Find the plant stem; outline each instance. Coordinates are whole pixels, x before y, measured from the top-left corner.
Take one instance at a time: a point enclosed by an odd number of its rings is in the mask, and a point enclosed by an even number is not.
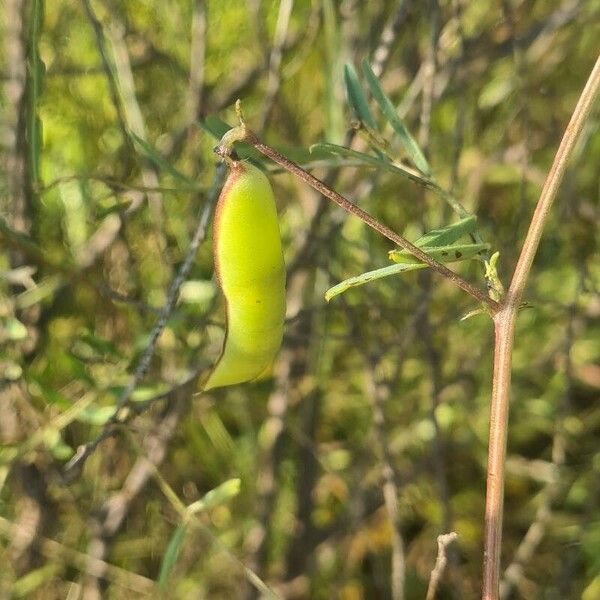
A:
[[[495,332],[495,350],[492,397],[491,402],[486,505],[482,600],[497,600],[499,596],[500,562],[502,535],[504,477],[511,374],[511,363],[516,315],[549,212],[565,172],[568,160],[574,149],[600,88],[600,55],[593,68],[566,129],[541,193],[534,213],[502,308],[494,314]]]
[[[293,162],[259,140],[256,135],[242,123],[239,133],[232,137],[237,141],[243,141],[253,146],[263,154],[296,176],[349,213],[355,216],[403,249],[407,251],[434,270],[448,279],[479,301],[483,303],[495,314],[500,308],[500,304],[492,299],[483,291],[470,283],[424,252],[402,236],[396,233],[341,195],[330,188]],[[227,142],[222,142],[215,150],[222,156],[227,156]],[[239,129],[235,128],[228,133]]]

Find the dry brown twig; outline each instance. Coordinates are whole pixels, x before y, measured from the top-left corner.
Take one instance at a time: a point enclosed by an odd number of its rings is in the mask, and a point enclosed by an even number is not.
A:
[[[437,540],[438,546],[438,552],[435,565],[432,571],[426,597],[426,600],[434,600],[437,592],[437,590],[447,564],[447,549],[450,544],[456,540],[458,536],[456,532],[452,532],[438,536]]]

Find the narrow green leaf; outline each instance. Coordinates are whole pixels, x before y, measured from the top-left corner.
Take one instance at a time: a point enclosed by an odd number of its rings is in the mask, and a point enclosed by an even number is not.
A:
[[[453,262],[471,259],[489,248],[488,244],[479,243],[459,244],[452,244],[459,238],[474,231],[476,223],[476,216],[470,216],[445,228],[430,231],[416,241],[415,244],[428,254],[440,262]],[[375,280],[410,271],[427,268],[427,266],[421,262],[406,250],[391,250],[389,254],[390,259],[396,262],[397,264],[370,271],[343,281],[329,289],[324,298],[328,301],[351,288],[363,285]]]
[[[297,163],[304,169],[309,172],[316,169],[335,169],[345,167],[359,167],[364,166],[362,161],[347,159],[340,159],[331,158],[327,159],[318,159],[311,161]],[[285,173],[288,171],[284,168],[276,164],[275,166],[271,166],[266,170],[270,173]]]
[[[363,273],[362,274],[345,280],[327,290],[325,294],[326,301],[329,302],[332,298],[345,292],[349,289],[363,285],[372,281],[405,272],[427,268],[427,265],[422,263],[416,264],[402,263],[404,264],[396,264],[388,266],[375,270]]]
[[[443,197],[446,196],[445,192],[438,186],[429,179],[414,172],[404,168],[400,165],[390,163],[380,158],[376,157],[338,145],[329,143],[318,143],[310,147],[311,152],[315,150],[320,151],[327,151],[334,154],[354,159],[361,162],[366,166],[379,168],[395,174],[400,175],[433,191]]]
[[[39,53],[39,40],[43,24],[44,0],[34,0],[31,5],[31,15],[29,37],[29,48],[27,60],[27,114],[26,123],[27,157],[31,179],[31,183],[35,190],[40,183],[40,161],[42,138],[42,124],[39,118],[38,105],[42,90],[45,67]]]
[[[241,485],[241,481],[238,477],[226,481],[222,484],[206,493],[201,499],[191,504],[187,508],[187,512],[192,515],[228,501],[239,493]],[[177,526],[170,540],[164,555],[159,574],[158,583],[160,587],[164,587],[178,559],[184,540],[188,525],[186,521]]]
[[[168,581],[168,579],[178,559],[185,537],[187,530],[187,524],[183,523],[178,525],[170,539],[161,564],[158,580],[159,587],[164,588]]]
[[[130,129],[128,133],[133,141],[136,150],[160,169],[167,172],[175,178],[189,186],[194,186],[195,182],[191,179],[177,170],[166,160],[146,141],[138,136]]]
[[[470,216],[466,210],[456,200],[453,196],[442,188],[432,179],[405,167],[401,164],[388,162],[385,157],[374,156],[335,144],[329,143],[317,143],[310,147],[310,152],[328,152],[331,154],[341,156],[352,159],[357,162],[361,163],[365,166],[382,169],[394,174],[404,177],[426,188],[435,193],[447,202],[450,207],[460,216],[466,218]],[[481,241],[480,238],[475,241]]]
[[[463,219],[446,227],[430,231],[425,234],[414,242],[417,247],[450,245],[465,235],[472,234],[476,228],[477,216],[471,215]]]
[[[209,134],[217,140],[220,140],[226,132],[233,128],[229,124],[215,116],[209,115],[203,120],[199,122],[199,126],[207,133]]]
[[[372,94],[374,98],[379,105],[382,112],[391,125],[394,130],[398,135],[405,150],[417,168],[426,175],[430,175],[431,171],[430,167],[426,159],[417,143],[412,136],[399,116],[393,104],[383,90],[376,76],[373,72],[367,60],[365,58],[362,63],[363,72]]]
[[[471,243],[467,244],[458,244],[438,246],[425,246],[420,248],[430,256],[439,262],[446,263],[468,260],[477,257],[482,252],[489,249],[489,244],[476,244]],[[421,264],[421,261],[406,250],[393,250],[389,252],[389,258],[398,264],[413,263]]]
[[[348,100],[357,117],[372,129],[376,130],[376,124],[361,86],[354,66],[350,63],[346,63],[344,67],[344,78]]]

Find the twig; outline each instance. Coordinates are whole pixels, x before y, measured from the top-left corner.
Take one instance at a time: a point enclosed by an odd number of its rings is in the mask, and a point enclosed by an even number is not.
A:
[[[382,487],[385,506],[392,528],[391,595],[392,600],[400,600],[404,599],[405,573],[406,569],[404,543],[400,526],[398,504],[399,491],[393,464],[392,457],[384,428],[385,418],[383,407],[389,390],[381,385],[375,378],[376,365],[376,357],[369,357],[369,367],[366,372],[366,380],[367,392],[372,404],[374,433],[379,447],[381,458],[383,481]]]
[[[453,532],[452,532],[438,536],[437,540],[438,546],[438,552],[435,565],[432,571],[426,597],[426,600],[434,600],[435,598],[438,586],[447,564],[447,556],[446,552],[449,545],[457,539],[457,533]]]
[[[126,46],[124,25],[118,23],[112,23],[107,29],[107,37],[111,45],[114,69],[107,73],[107,77],[114,77],[116,86],[120,93],[119,95],[123,110],[128,136],[130,131],[143,141],[147,142],[146,125],[136,96],[134,80],[128,51]],[[155,226],[152,233],[155,237],[155,244],[158,249],[166,246],[162,229],[164,220],[163,213],[163,200],[160,192],[149,192],[147,195],[149,210]],[[158,172],[155,166],[141,163],[141,175],[145,188],[158,188]],[[133,211],[142,200],[133,201],[127,209],[127,213]]]
[[[566,129],[541,193],[503,305],[501,310],[494,315],[495,329],[495,349],[493,386],[491,403],[488,459],[482,599],[487,600],[497,600],[499,596],[500,560],[502,534],[504,478],[511,372],[511,363],[516,315],[549,212],[562,180],[570,157],[580,136],[585,122],[589,115],[600,86],[600,55],[592,70]]]
[[[116,404],[115,411],[100,434],[93,440],[79,447],[75,455],[65,466],[65,474],[70,477],[75,469],[79,470],[87,459],[101,442],[115,434],[120,423],[129,416],[124,410],[133,392],[146,373],[153,357],[158,339],[175,307],[181,286],[186,279],[193,263],[199,246],[205,238],[207,230],[208,221],[215,201],[220,191],[224,177],[225,169],[224,164],[219,164],[216,171],[210,194],[202,208],[193,237],[183,263],[169,289],[166,302],[162,309],[151,333],[149,342],[141,356],[133,377],[121,394]]]
[[[418,278],[423,291],[422,298],[419,302],[424,308],[422,318],[417,321],[416,326],[418,334],[423,341],[423,347],[429,368],[430,390],[430,419],[434,429],[434,435],[431,447],[433,466],[440,502],[443,508],[442,531],[452,530],[452,517],[449,497],[447,472],[445,462],[446,450],[438,418],[438,409],[441,391],[443,387],[439,353],[434,340],[431,323],[432,280],[430,271],[423,271]],[[437,0],[429,0],[428,11],[429,15],[430,38],[424,63],[425,67],[419,133],[419,144],[425,156],[429,160],[429,148],[431,129],[431,116],[434,106],[434,93],[437,70],[437,59],[440,31],[440,8]],[[424,212],[422,218],[423,229],[427,231],[426,217]],[[463,207],[455,200],[456,204],[463,210],[462,216],[467,216]]]
[[[299,166],[259,140],[255,134],[243,125],[239,128],[235,128],[227,133],[215,151],[222,156],[228,155],[229,150],[228,145],[235,141],[243,141],[253,146],[263,154],[289,171],[323,195],[337,204],[347,212],[355,216],[403,249],[407,250],[414,256],[440,274],[444,276],[473,297],[487,306],[493,314],[501,308],[497,302],[488,297],[486,293],[465,280],[461,276],[444,266],[400,235],[396,233],[338,193],[333,190]]]

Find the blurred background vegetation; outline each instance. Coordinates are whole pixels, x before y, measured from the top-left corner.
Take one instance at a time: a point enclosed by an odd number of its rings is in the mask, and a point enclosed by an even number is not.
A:
[[[5,0],[1,2],[0,339],[0,596],[9,598],[266,597],[271,592],[282,598],[402,598],[425,598],[440,533],[456,531],[438,598],[475,598],[479,595],[493,331],[486,315],[459,321],[476,303],[440,278],[423,271],[377,281],[325,302],[324,291],[344,278],[388,264],[389,243],[271,164],[288,269],[288,320],[284,344],[271,375],[260,382],[199,394],[183,381],[215,361],[223,331],[223,311],[214,285],[210,238],[201,244],[146,374],[131,397],[134,404],[159,396],[143,413],[98,446],[79,473],[66,479],[63,468],[79,446],[97,436],[136,371],[170,287],[187,254],[201,211],[219,186],[211,130],[234,120],[233,103],[241,97],[249,124],[263,139],[302,164],[312,163],[313,173],[410,240],[456,219],[438,196],[383,170],[340,165],[339,157],[311,157],[307,148],[325,140],[368,152],[366,142],[350,125],[355,116],[344,95],[344,64],[367,59],[431,163],[436,179],[478,217],[480,233],[500,254],[499,273],[507,284],[547,169],[600,46],[599,0],[430,0],[132,1]],[[600,598],[600,405],[600,272],[598,259],[600,123],[596,109],[573,160],[541,244],[518,323],[507,466],[503,598]],[[397,160],[403,159],[401,147],[373,105],[380,132]],[[472,261],[454,267],[481,287],[485,284],[480,263]]]

